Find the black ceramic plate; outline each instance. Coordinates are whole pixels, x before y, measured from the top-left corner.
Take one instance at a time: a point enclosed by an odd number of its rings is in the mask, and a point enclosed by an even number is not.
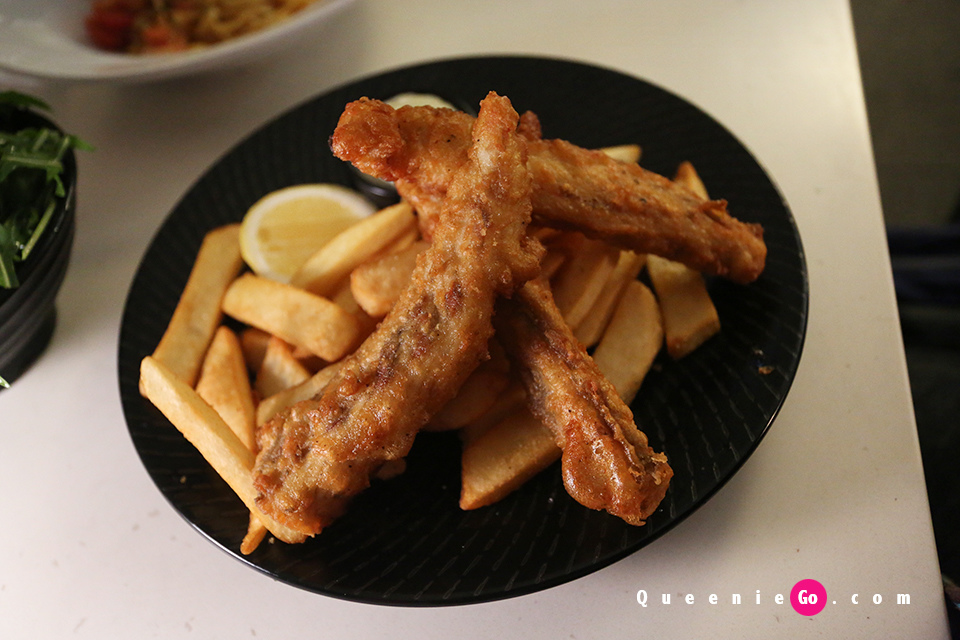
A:
[[[773,421],[787,393],[798,364],[806,326],[807,282],[802,248],[793,219],[775,186],[750,154],[728,131],[693,105],[649,83],[608,70],[568,61],[522,57],[487,57],[442,61],[396,70],[352,83],[302,104],[258,130],[229,152],[191,188],[156,234],[133,281],[122,320],[119,348],[119,381],[128,429],[146,469],[169,502],[206,537],[240,560],[279,580],[319,593],[355,601],[399,605],[437,605],[482,602],[529,593],[583,576],[638,550],[674,526],[712,496],[752,452]],[[239,220],[250,204],[268,191],[290,184],[321,181],[354,184],[350,168],[331,156],[326,142],[345,103],[362,96],[385,98],[403,91],[431,92],[472,110],[490,89],[510,97],[518,111],[533,110],[540,116],[546,137],[566,138],[586,148],[639,142],[645,167],[670,176],[682,160],[692,160],[714,197],[727,199],[735,217],[763,224],[770,257],[761,279],[746,287],[714,279],[709,285],[723,324],[723,332],[680,363],[659,359],[631,408],[655,449],[666,451],[676,475],[662,505],[644,527],[632,527],[605,513],[589,511],[568,498],[554,466],[496,505],[471,512],[459,511],[459,445],[455,434],[423,434],[412,449],[406,474],[361,494],[341,520],[304,545],[264,544],[247,558],[237,552],[248,521],[243,505],[172,426],[137,392],[138,364],[155,347],[174,308],[204,233],[212,227]]]

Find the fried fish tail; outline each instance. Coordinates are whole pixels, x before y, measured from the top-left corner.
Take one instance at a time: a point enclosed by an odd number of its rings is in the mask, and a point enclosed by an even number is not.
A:
[[[525,233],[531,215],[529,174],[526,169],[526,142],[515,133],[518,117],[507,99],[492,94],[484,100],[472,131],[474,143],[451,179],[430,248],[420,256],[409,286],[375,332],[346,360],[319,395],[280,414],[261,429],[260,448],[253,474],[260,508],[284,524],[309,536],[318,533],[340,515],[349,500],[369,485],[371,476],[386,463],[406,456],[420,427],[455,394],[465,379],[488,356],[487,343],[493,331],[491,318],[496,297],[510,294],[538,271],[542,248]]]
[[[562,476],[567,492],[582,505],[595,510],[604,510],[634,525],[642,525],[662,501],[673,473],[664,454],[653,451],[645,435],[635,425],[632,413],[563,321],[545,281],[538,279],[526,284],[513,299],[499,302],[495,321],[498,337],[517,361],[527,391],[529,409],[552,430],[561,451]]]

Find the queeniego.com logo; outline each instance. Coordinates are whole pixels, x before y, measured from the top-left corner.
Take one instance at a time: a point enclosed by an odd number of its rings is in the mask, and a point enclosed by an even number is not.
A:
[[[837,605],[838,599],[829,600],[825,587],[818,581],[813,579],[805,579],[797,582],[792,588],[788,597],[781,593],[763,597],[757,589],[752,600],[755,605],[767,604],[784,605],[788,602],[797,613],[806,616],[814,616],[820,613],[828,604]],[[744,598],[740,593],[733,593],[723,597],[715,593],[707,594],[698,598],[694,593],[679,594],[675,602],[671,593],[659,593],[660,599],[656,599],[656,594],[649,594],[645,589],[639,589],[636,595],[637,603],[644,608],[653,605],[667,606],[674,602],[684,605],[694,605],[705,601],[709,605],[718,605],[722,603],[737,605],[749,603],[750,597]],[[885,603],[883,594],[862,595],[857,592],[845,597],[851,606],[864,604],[881,605]],[[894,602],[898,605],[910,605],[910,593],[897,593],[886,602]]]

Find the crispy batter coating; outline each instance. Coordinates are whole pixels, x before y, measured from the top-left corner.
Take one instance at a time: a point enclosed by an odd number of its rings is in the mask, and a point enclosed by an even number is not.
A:
[[[498,338],[518,365],[527,391],[528,405],[532,413],[551,429],[561,450],[562,475],[567,492],[582,505],[597,510],[604,510],[634,525],[642,525],[663,499],[673,474],[665,455],[652,451],[645,434],[634,423],[632,412],[575,337],[554,302],[548,284],[541,278],[528,282],[512,300],[503,300],[498,304],[495,322]]]
[[[443,207],[438,216],[431,247],[420,256],[410,285],[378,328],[344,364],[319,395],[280,414],[262,428],[254,474],[260,508],[286,525],[310,536],[319,532],[340,514],[350,498],[369,486],[371,476],[387,462],[406,456],[420,427],[454,395],[468,375],[488,356],[487,343],[493,332],[491,318],[496,297],[510,294],[538,272],[542,247],[525,233],[530,217],[530,180],[526,165],[526,141],[516,134],[518,117],[507,99],[492,94],[484,100],[472,132],[474,140],[464,161],[451,171]]]
[[[704,200],[685,187],[632,163],[619,162],[598,151],[584,149],[563,140],[542,140],[536,116],[528,113],[523,116],[519,132],[530,141],[528,166],[533,180],[532,204],[535,224],[578,230],[593,238],[606,240],[641,253],[651,253],[675,260],[707,274],[723,276],[740,283],[752,282],[762,272],[767,255],[761,226],[741,222],[730,215],[723,200]],[[472,117],[450,109],[405,106],[395,110],[382,102],[364,98],[347,105],[331,138],[333,153],[371,175],[395,182],[399,193],[413,204],[425,222],[424,226],[428,235],[454,172],[465,160]]]

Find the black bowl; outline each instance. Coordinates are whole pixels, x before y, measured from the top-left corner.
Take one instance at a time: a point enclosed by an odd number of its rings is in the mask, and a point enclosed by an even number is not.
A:
[[[55,299],[65,276],[73,243],[75,226],[76,160],[71,149],[63,156],[64,170],[61,176],[66,192],[58,204],[54,214],[27,260],[17,265],[17,274],[21,286],[9,290],[0,288],[0,376],[9,383],[21,375],[41,354],[49,342],[56,324]],[[0,129],[9,131],[29,127],[59,128],[43,116],[27,111],[16,111],[6,118],[0,119]]]

